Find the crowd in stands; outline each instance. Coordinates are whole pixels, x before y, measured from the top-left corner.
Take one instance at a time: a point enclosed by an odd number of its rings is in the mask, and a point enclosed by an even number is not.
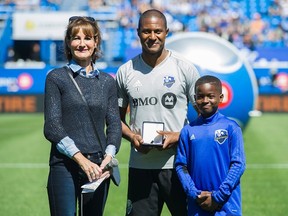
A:
[[[194,31],[201,31],[214,33],[230,41],[240,49],[245,47],[253,51],[257,46],[266,47],[288,47],[288,0],[265,0],[267,6],[263,6],[262,11],[256,9],[251,11],[249,1],[207,0],[171,0],[163,1],[159,0],[149,1],[136,1],[131,1],[131,5],[125,7],[120,11],[119,18],[121,26],[127,29],[136,29],[139,13],[151,7],[159,9],[164,12],[167,18],[169,27],[171,32]],[[253,0],[259,2],[260,0]]]
[[[176,32],[197,31],[201,31],[214,33],[228,40],[240,49],[245,48],[253,51],[258,47],[288,47],[288,0],[72,0],[0,0],[0,5],[8,5],[18,10],[87,10],[93,14],[94,12],[113,9],[119,23],[119,28],[124,32],[129,33],[132,37],[128,44],[136,47],[138,43],[135,31],[137,28],[137,22],[140,13],[150,8],[156,8],[164,12],[167,18],[169,27],[171,34]]]

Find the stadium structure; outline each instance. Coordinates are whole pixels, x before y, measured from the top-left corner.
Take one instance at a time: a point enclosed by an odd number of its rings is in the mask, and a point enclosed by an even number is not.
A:
[[[115,74],[119,65],[141,52],[136,32],[139,14],[149,8],[156,8],[164,12],[170,30],[169,37],[184,32],[206,32],[217,35],[227,40],[240,50],[243,57],[249,61],[257,79],[259,94],[257,109],[266,112],[288,112],[288,0],[209,0],[205,1],[197,0],[62,0],[0,0],[0,6],[0,112],[43,112],[43,93],[46,74],[53,68],[61,66],[66,63],[63,52],[63,41],[64,33],[69,17],[74,16],[91,16],[97,20],[101,28],[103,40],[102,47],[103,55],[98,64],[99,69],[108,73]]]

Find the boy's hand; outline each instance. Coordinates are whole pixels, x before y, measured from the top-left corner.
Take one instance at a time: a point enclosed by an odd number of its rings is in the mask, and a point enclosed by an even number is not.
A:
[[[206,211],[213,212],[221,209],[221,206],[212,199],[212,193],[208,191],[202,191],[200,195],[199,194],[196,200],[197,204],[204,210]]]

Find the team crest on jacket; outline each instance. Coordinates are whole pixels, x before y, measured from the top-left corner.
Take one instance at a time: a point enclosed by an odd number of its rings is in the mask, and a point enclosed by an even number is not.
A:
[[[218,142],[219,144],[223,144],[226,140],[228,138],[228,134],[227,130],[221,129],[219,129],[215,131],[215,135],[214,140]]]
[[[175,78],[171,76],[164,76],[163,80],[164,78],[163,82],[164,81],[163,85],[169,88],[175,83]]]

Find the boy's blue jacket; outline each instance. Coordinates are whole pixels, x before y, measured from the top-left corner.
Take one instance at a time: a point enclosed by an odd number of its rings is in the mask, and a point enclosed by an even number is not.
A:
[[[241,129],[237,123],[221,114],[217,111],[214,115],[208,118],[199,117],[181,130],[175,163],[177,173],[179,178],[188,197],[188,215],[242,215],[241,208],[241,202],[240,179],[246,167],[245,160],[244,145],[242,133]],[[212,191],[212,199],[223,206],[220,211],[210,213],[201,209],[195,201],[196,197],[203,191]]]

